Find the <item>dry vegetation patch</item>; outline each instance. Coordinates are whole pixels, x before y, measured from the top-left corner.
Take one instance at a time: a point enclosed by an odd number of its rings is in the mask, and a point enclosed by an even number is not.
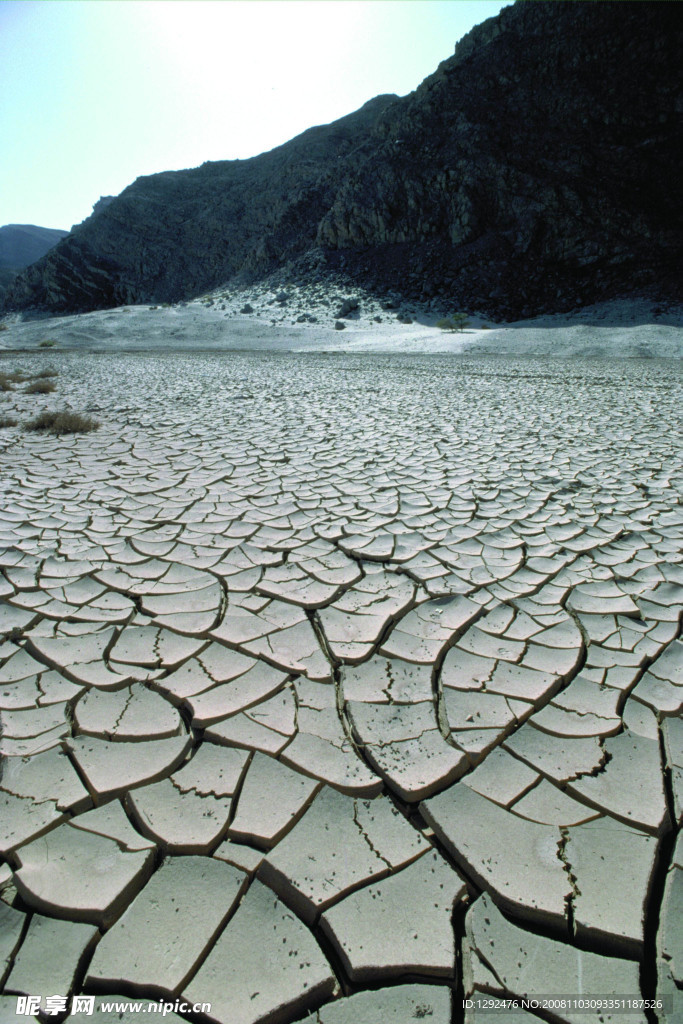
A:
[[[39,379],[33,381],[24,389],[26,394],[48,394],[54,392],[56,389],[55,385],[49,380]]]
[[[32,420],[25,422],[26,430],[48,432],[58,435],[70,433],[79,433],[90,432],[97,429],[101,424],[97,421],[79,413],[67,411],[58,412],[47,411],[40,414]]]
[[[9,391],[13,390],[15,384],[23,383],[30,379],[29,376],[19,371],[13,371],[9,373],[0,372],[0,391]]]
[[[14,385],[30,382],[29,387],[25,389],[28,393],[47,393],[55,390],[55,386],[50,384],[46,391],[44,385],[49,380],[59,375],[57,370],[53,368],[47,368],[36,373],[29,373],[20,370],[16,370],[8,372],[0,371],[0,392],[6,392],[14,390]]]

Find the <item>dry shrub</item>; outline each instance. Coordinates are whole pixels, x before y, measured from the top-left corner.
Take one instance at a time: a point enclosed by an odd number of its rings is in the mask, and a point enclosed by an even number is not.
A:
[[[48,394],[53,392],[56,390],[55,385],[48,380],[35,380],[25,388],[25,394]]]
[[[56,435],[71,433],[91,432],[100,426],[99,422],[82,414],[69,411],[57,412],[45,411],[30,421],[25,423],[26,430],[51,432]]]
[[[10,416],[0,416],[0,428],[4,428],[16,426],[18,422],[14,417]]]
[[[19,383],[23,383],[30,378],[24,373],[20,371],[14,371],[9,373],[0,372],[0,391],[9,391],[13,390],[13,385]]]

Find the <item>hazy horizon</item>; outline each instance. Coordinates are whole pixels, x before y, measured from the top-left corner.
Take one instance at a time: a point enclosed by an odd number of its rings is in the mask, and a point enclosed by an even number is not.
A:
[[[0,117],[4,153],[0,168],[0,224],[29,224],[65,230],[87,218],[101,195],[117,195],[139,176],[197,166],[208,160],[244,159],[270,150],[315,125],[329,123],[357,109],[378,94],[411,92],[452,53],[456,42],[474,26],[508,5],[500,0],[127,0],[54,0],[6,0],[0,7],[0,55],[4,70]]]

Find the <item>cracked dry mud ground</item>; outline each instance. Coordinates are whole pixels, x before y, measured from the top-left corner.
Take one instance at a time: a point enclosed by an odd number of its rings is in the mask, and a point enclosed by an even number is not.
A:
[[[91,409],[103,423],[95,434],[57,438],[2,429],[0,626],[2,981],[0,1013],[13,1020],[17,994],[88,993],[211,1002],[212,1014],[182,1019],[227,1023],[397,1024],[489,1021],[487,1013],[461,1007],[467,995],[669,995],[661,1024],[681,1020],[683,847],[676,840],[683,806],[681,468],[675,441],[680,397],[674,364],[250,355],[103,356],[78,353],[48,357],[59,368],[58,389],[40,407]],[[656,1021],[657,1013],[552,1011],[539,1016],[548,1021]],[[36,412],[36,397],[13,392],[2,403],[23,418]],[[11,370],[45,365],[36,355],[11,358]]]

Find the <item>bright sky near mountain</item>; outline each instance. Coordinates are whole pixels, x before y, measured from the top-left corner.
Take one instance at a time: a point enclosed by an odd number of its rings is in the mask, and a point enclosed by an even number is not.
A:
[[[379,93],[408,94],[451,53],[458,38],[507,4],[496,0],[158,0],[3,0],[0,4],[0,223],[30,223],[64,230],[86,218],[100,195],[117,194],[139,175],[196,166],[205,161],[249,157],[279,145],[308,128],[348,114]]]

